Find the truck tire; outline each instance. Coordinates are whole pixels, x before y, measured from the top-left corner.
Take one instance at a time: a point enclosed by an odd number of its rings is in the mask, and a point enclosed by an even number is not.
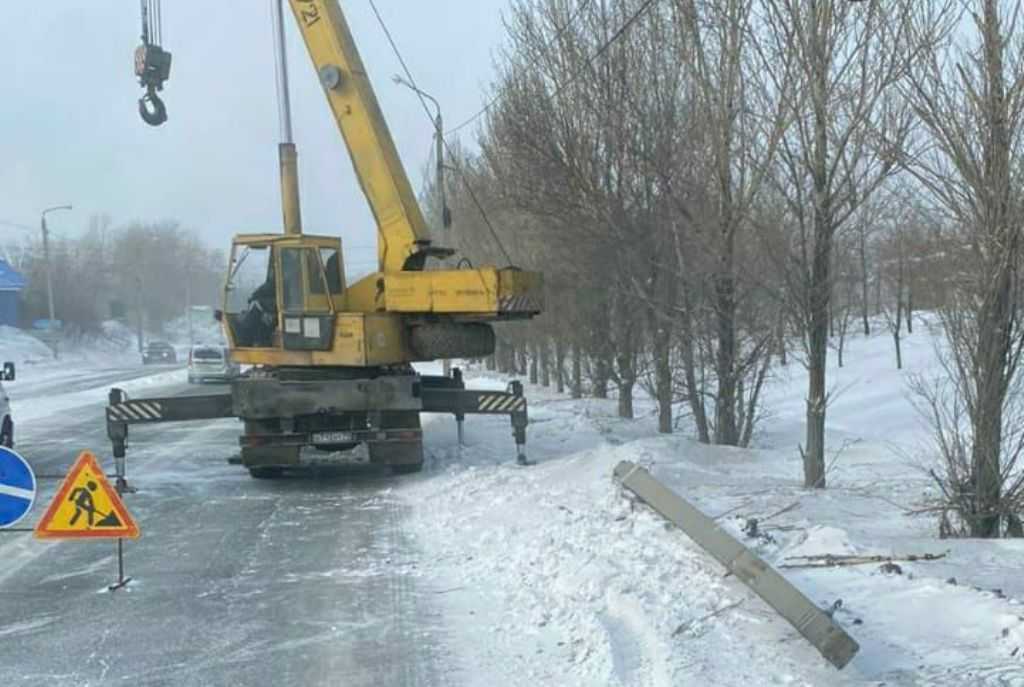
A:
[[[280,478],[283,474],[283,469],[278,467],[250,467],[248,469],[252,478],[266,480]]]
[[[412,327],[410,333],[410,344],[413,351],[419,358],[426,360],[461,358],[483,358],[491,355],[495,350],[495,335],[491,326],[483,323],[428,323]]]
[[[367,442],[371,464],[389,465],[393,474],[408,474],[421,471],[424,465],[422,441],[390,442]],[[383,411],[381,415],[382,429],[421,429],[419,411]]]

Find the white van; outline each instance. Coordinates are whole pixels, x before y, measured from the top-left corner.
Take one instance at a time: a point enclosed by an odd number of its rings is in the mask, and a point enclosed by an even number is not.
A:
[[[188,365],[188,381],[192,384],[214,381],[227,382],[237,378],[240,374],[240,365],[231,361],[228,349],[222,346],[194,345],[190,351]]]
[[[10,448],[14,448],[14,424],[10,406],[9,399],[3,387],[3,381],[10,382],[15,380],[15,363],[7,362],[3,364],[2,372],[0,372],[0,446]]]

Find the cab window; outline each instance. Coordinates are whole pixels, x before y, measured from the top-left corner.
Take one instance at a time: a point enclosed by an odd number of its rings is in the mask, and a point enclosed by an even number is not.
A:
[[[342,293],[343,287],[341,275],[339,250],[332,248],[320,248],[320,257],[325,269],[328,286],[332,295],[337,295]]]
[[[286,248],[281,251],[282,288],[283,292],[283,305],[286,310],[303,310],[304,304],[302,277],[302,262],[301,249],[295,248]]]

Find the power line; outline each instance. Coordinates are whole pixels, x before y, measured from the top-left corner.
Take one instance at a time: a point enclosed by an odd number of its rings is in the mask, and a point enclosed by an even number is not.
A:
[[[509,266],[513,265],[512,261],[487,214],[460,166],[456,163],[455,158],[445,139],[441,136],[443,146],[453,164],[453,168],[459,175],[474,205],[477,209],[494,240]],[[415,91],[428,118],[433,121],[429,108],[412,74],[376,5],[374,0],[368,1],[381,27],[409,82]]]
[[[579,71],[564,82],[556,85],[555,91],[551,95],[552,98],[556,97],[567,87],[579,79],[594,62],[605,54],[612,45],[625,35],[628,30],[659,0],[647,0],[633,15],[631,15],[627,20],[591,57],[587,59],[584,68]]]
[[[545,50],[555,44],[576,21],[581,15],[584,9],[590,4],[591,0],[582,0],[575,11],[569,18],[566,23],[557,31],[555,36],[546,44]],[[491,109],[501,97],[500,93],[494,96],[484,107],[467,119],[451,129],[446,134],[451,135],[456,133],[478,119]]]
[[[659,0],[647,0],[634,14],[630,16],[618,30],[604,43],[598,49],[592,56],[586,59],[584,68],[572,76],[567,81],[557,85],[555,91],[551,94],[552,98],[556,97],[567,87],[579,79],[594,62],[605,54],[612,45],[625,35],[628,30]],[[499,93],[482,109],[471,117],[446,133],[452,134],[469,125],[491,109],[503,95]],[[554,40],[547,45],[552,45]]]

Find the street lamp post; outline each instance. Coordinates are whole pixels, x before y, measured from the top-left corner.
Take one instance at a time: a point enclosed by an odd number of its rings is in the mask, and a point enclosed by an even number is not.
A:
[[[440,105],[434,97],[414,85],[399,75],[395,75],[393,79],[395,83],[405,86],[419,95],[431,101],[437,111],[434,119],[436,151],[436,184],[440,195],[439,226],[449,228],[451,224],[451,214],[447,204],[445,184],[445,171],[444,158],[445,148],[443,134],[443,119]]]
[[[46,219],[48,213],[60,210],[72,210],[72,205],[69,204],[47,208],[41,214],[41,226],[47,287],[48,309],[48,322],[47,329],[55,359],[59,357],[57,341],[53,333],[55,318],[54,298],[52,281],[52,266],[49,249],[49,234]]]
[[[446,196],[444,154],[445,150],[443,134],[443,119],[440,105],[436,99],[399,75],[392,77],[395,83],[407,87],[422,97],[431,101],[436,109],[436,116],[434,120],[436,149],[436,183],[440,196],[439,219],[439,226],[443,228],[449,228],[451,224],[451,214],[447,204]],[[451,361],[447,358],[442,360],[443,375],[447,377],[451,375]]]

